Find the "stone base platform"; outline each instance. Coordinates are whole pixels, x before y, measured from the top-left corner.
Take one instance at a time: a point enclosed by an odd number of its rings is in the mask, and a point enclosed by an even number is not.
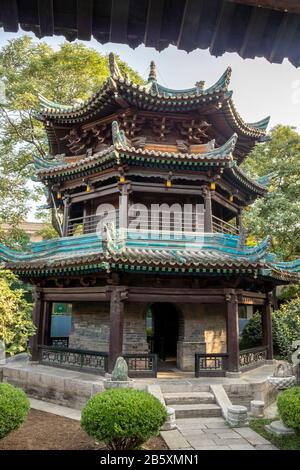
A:
[[[81,409],[88,399],[94,394],[104,390],[103,376],[36,364],[25,361],[10,361],[0,369],[0,380],[8,382],[21,388],[31,397],[61,405]],[[158,384],[163,393],[174,392],[210,392],[212,385],[222,384],[232,404],[243,405],[249,409],[251,400],[262,400],[268,406],[275,401],[277,393],[267,381],[267,377],[273,374],[276,364],[268,364],[244,373],[238,378],[218,377],[206,378],[208,377],[195,378],[179,371],[165,378],[159,376],[155,379],[135,379],[134,387],[140,389],[147,389],[148,384]]]

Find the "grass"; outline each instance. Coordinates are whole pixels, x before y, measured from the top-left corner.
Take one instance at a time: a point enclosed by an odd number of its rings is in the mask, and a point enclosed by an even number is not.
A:
[[[268,419],[262,418],[260,419],[252,419],[249,424],[250,428],[271,442],[276,447],[281,450],[300,450],[300,433],[299,431],[293,436],[278,437],[273,435],[267,431],[266,431],[264,426],[271,423],[275,419]]]

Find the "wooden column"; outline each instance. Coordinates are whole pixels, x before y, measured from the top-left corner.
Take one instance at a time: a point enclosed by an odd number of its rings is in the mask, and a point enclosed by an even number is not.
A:
[[[236,218],[236,225],[238,229],[239,233],[240,234],[242,230],[242,214],[241,210],[239,210],[237,215]]]
[[[68,226],[71,203],[69,197],[65,197],[63,202],[64,204],[63,223],[63,237],[69,236],[68,235]]]
[[[273,347],[272,324],[272,315],[271,302],[269,296],[268,296],[261,310],[262,328],[262,341],[263,345],[267,347],[267,352],[266,359],[268,360],[272,360],[273,358]]]
[[[41,344],[43,336],[43,311],[44,305],[42,297],[42,293],[38,289],[36,286],[34,294],[34,302],[33,317],[32,315],[33,322],[36,327],[36,331],[35,335],[31,339],[31,361],[38,361],[38,345]]]
[[[127,229],[128,225],[128,191],[127,184],[123,184],[120,189],[121,195],[120,193],[119,200],[119,228],[122,229]]]
[[[50,345],[51,339],[51,322],[52,306],[52,302],[48,302],[46,301],[44,302],[43,313],[43,317],[42,336],[42,340],[41,344],[46,345]]]
[[[109,349],[108,366],[110,373],[113,369],[117,358],[122,355],[123,345],[123,334],[124,312],[124,306],[123,302],[121,298],[122,289],[119,287],[113,287],[111,292],[110,305],[110,336]]]
[[[204,215],[204,232],[207,233],[211,233],[213,232],[212,221],[212,209],[211,192],[209,188],[205,186],[202,188],[202,192],[204,200],[204,210],[205,208]]]
[[[237,298],[235,294],[226,294],[227,320],[227,330],[226,334],[227,338],[228,367],[228,372],[239,372],[240,367],[239,362],[239,333],[238,310],[238,303]]]

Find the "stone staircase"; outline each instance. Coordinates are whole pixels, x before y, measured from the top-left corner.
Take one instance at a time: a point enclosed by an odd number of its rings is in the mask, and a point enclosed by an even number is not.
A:
[[[163,395],[166,405],[169,406],[175,410],[176,419],[191,418],[195,418],[218,417],[222,417],[222,411],[219,405],[217,405],[214,394],[207,391],[197,391],[193,392],[165,392]]]

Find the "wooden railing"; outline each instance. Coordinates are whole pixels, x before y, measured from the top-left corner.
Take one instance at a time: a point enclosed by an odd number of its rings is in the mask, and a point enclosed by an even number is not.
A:
[[[128,367],[128,373],[129,377],[157,377],[157,355],[150,353],[143,354],[122,354],[127,363]]]
[[[215,233],[219,233],[237,235],[239,234],[239,230],[237,226],[224,221],[213,215],[212,218],[212,222],[213,232]]]
[[[85,350],[48,346],[39,346],[39,362],[42,364],[55,367],[77,370],[84,372],[103,374],[108,371],[108,353]],[[128,373],[129,377],[157,377],[157,355],[149,353],[142,353],[140,354],[122,354],[128,365]]]
[[[170,218],[162,213],[159,213],[157,221],[154,225],[150,215],[150,211],[143,214],[143,211],[139,211],[140,222],[145,232],[166,233],[173,233],[179,235],[187,235],[204,233],[204,228],[203,223],[198,220],[197,224],[195,218],[183,217],[183,213],[173,213]],[[66,231],[67,236],[74,236],[83,234],[94,233],[101,228],[100,222],[103,220],[103,215],[95,215],[84,216],[68,219],[67,232]],[[212,215],[212,233],[218,233],[238,235],[239,231],[238,227],[230,223],[224,221]],[[109,222],[113,222],[117,229],[119,226],[119,212],[117,208],[116,210],[105,214],[105,223]],[[128,228],[133,220],[136,220],[136,216],[129,215],[128,216]],[[134,227],[129,230],[134,232]]]
[[[267,347],[259,346],[261,347],[257,347],[244,350],[240,351],[239,355],[239,359],[240,369],[242,370],[254,368],[264,363],[266,359],[267,353]]]
[[[108,371],[108,354],[105,352],[99,352],[66,348],[60,348],[52,346],[39,346],[39,362],[45,365],[93,373],[103,374]]]
[[[227,368],[228,358],[228,354],[224,353],[209,354],[201,353],[195,353],[195,377],[208,376],[206,375],[213,376],[225,376]]]

